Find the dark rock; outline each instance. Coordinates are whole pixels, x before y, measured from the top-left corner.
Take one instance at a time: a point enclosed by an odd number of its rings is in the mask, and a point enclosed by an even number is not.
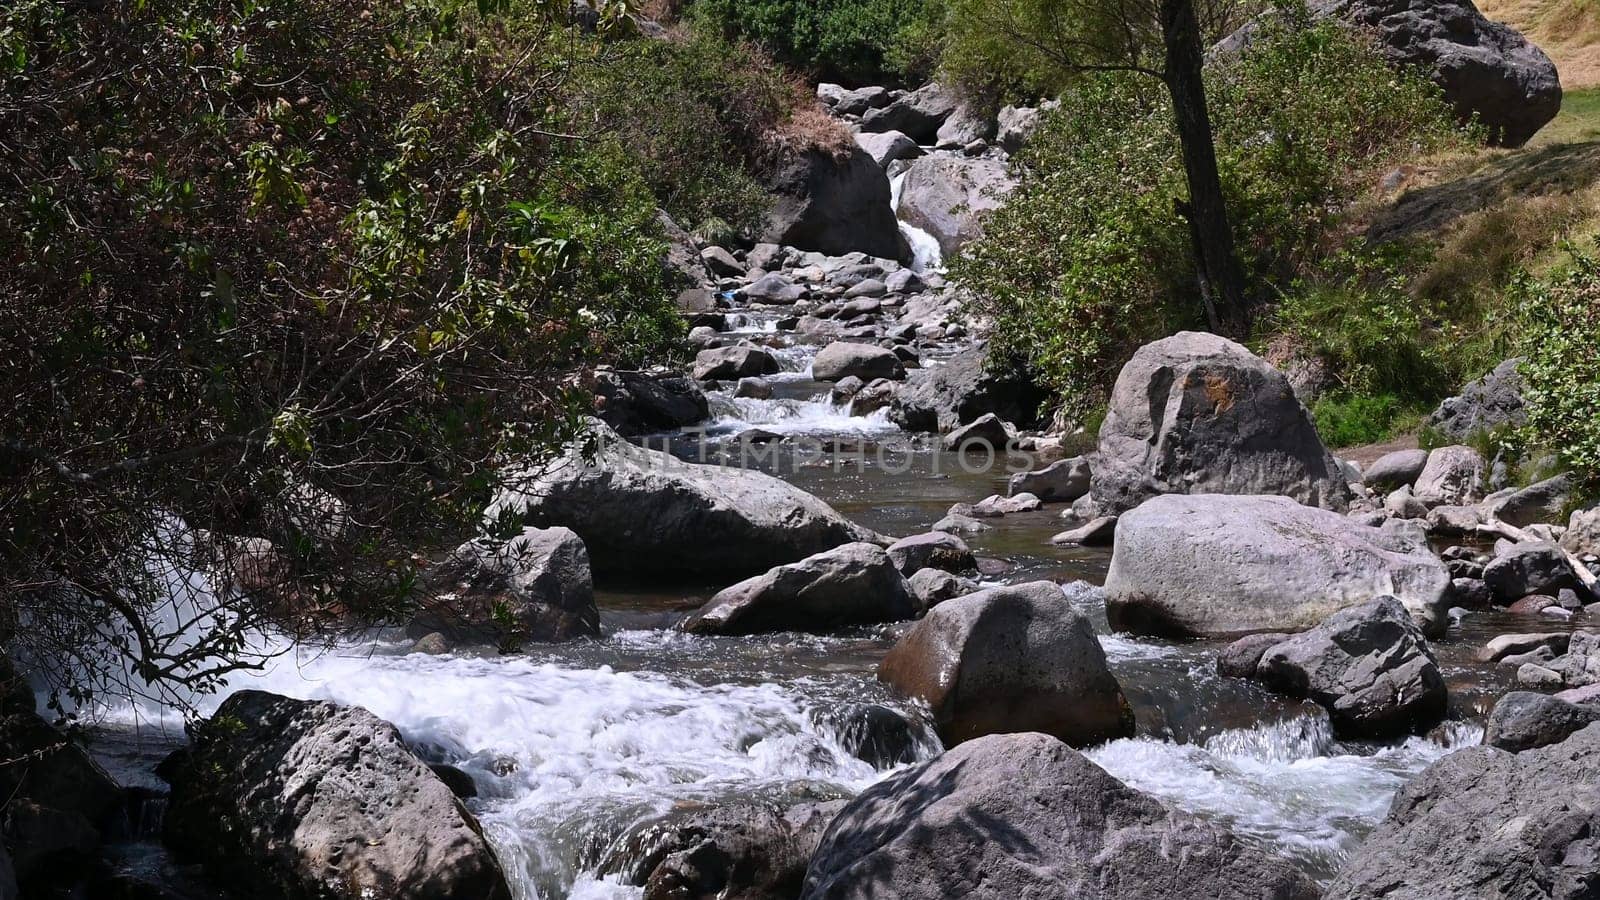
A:
[[[450,790],[404,743],[394,727],[360,708],[286,698],[258,691],[240,691],[227,699],[210,721],[194,729],[194,751],[174,782],[164,827],[167,843],[182,856],[200,861],[219,882],[244,896],[293,900],[357,900],[377,896],[509,898],[510,892],[501,868],[478,826]]]
[[[92,861],[102,842],[101,835],[95,826],[80,813],[53,808],[32,800],[12,799],[5,805],[1,830],[13,864],[16,879],[26,886],[31,882],[52,880],[62,869],[81,868]]]
[[[1600,727],[1591,725],[1558,744],[1513,754],[1492,747],[1470,747],[1448,754],[1400,788],[1385,819],[1351,856],[1325,894],[1326,900],[1402,900],[1408,898],[1577,898],[1591,896],[1600,871],[1600,832],[1591,799],[1600,789]]]
[[[776,166],[767,186],[777,198],[769,215],[764,237],[770,241],[834,255],[860,251],[875,257],[901,260],[910,256],[891,204],[890,184],[884,170],[868,152],[858,147],[841,157],[818,149],[790,153]]]
[[[943,365],[926,367],[910,373],[907,383],[897,394],[889,414],[892,421],[909,431],[944,433],[991,413],[1007,421],[1027,425],[1037,420],[1039,404],[1046,398],[1044,392],[1022,376],[989,369],[988,356],[983,353],[963,353]]]
[[[829,821],[843,805],[842,801],[801,804],[783,811],[767,805],[741,805],[674,812],[637,830],[625,844],[644,851],[629,864],[605,862],[601,868],[622,868],[630,883],[644,888],[644,900],[771,900],[798,895],[808,862]]]
[[[562,641],[600,635],[589,558],[584,544],[573,531],[560,527],[544,529],[530,527],[508,542],[484,537],[463,544],[443,563],[429,572],[429,580],[439,592],[425,601],[410,627],[415,634],[442,633],[449,642],[490,641],[514,648],[526,642]]]
[[[936,745],[921,727],[896,710],[877,704],[860,704],[848,707],[834,717],[837,721],[833,723],[840,745],[854,756],[880,769],[913,763],[924,746]]]
[[[1493,593],[1481,578],[1473,578],[1453,577],[1447,603],[1451,605],[1469,609],[1482,609],[1492,605]]]
[[[478,796],[476,784],[470,775],[455,766],[439,763],[431,763],[429,768],[446,786],[457,798],[470,799]]]
[[[1010,734],[981,737],[874,785],[850,802],[827,829],[807,871],[803,900],[943,900],[954,897],[976,900],[1083,897],[1105,900],[1314,900],[1318,888],[1291,864],[1240,841],[1221,826],[1171,808],[1123,784],[1067,746],[1043,734]]]
[[[879,669],[879,678],[906,696],[927,702],[940,736],[947,746],[988,734],[1021,731],[1042,731],[1081,747],[1133,734],[1133,714],[1106,662],[1105,655],[1086,618],[1075,611],[1058,586],[1045,580],[1022,585],[991,588],[937,605],[888,652]]]
[[[1336,732],[1347,736],[1388,738],[1409,733],[1423,734],[1441,721],[1449,705],[1445,683],[1426,641],[1406,609],[1391,597],[1338,612],[1313,630],[1290,638],[1264,652],[1253,676],[1273,690],[1295,697],[1310,699],[1327,709]]]
[[[1351,495],[1339,464],[1323,445],[1310,418],[1281,373],[1237,343],[1207,333],[1183,332],[1140,348],[1118,375],[1099,439],[1099,454],[1094,467],[1091,492],[1108,513],[1120,513],[1160,494],[1283,494],[1305,504],[1344,511]]]
[[[931,145],[936,141],[938,129],[960,104],[954,92],[935,83],[931,83],[901,96],[885,106],[865,113],[860,124],[863,132],[877,132],[898,131],[904,133],[918,144]]]
[[[749,634],[776,631],[829,631],[846,625],[897,621],[913,617],[921,607],[905,580],[882,547],[869,543],[851,543],[774,569],[721,590],[682,626],[687,632],[699,634]]]
[[[1583,595],[1589,594],[1573,570],[1564,552],[1556,544],[1540,541],[1531,541],[1516,545],[1507,553],[1489,562],[1485,568],[1484,579],[1501,603],[1510,603],[1528,595],[1539,594],[1553,596],[1563,589],[1572,589]]]
[[[1559,743],[1578,731],[1600,720],[1600,707],[1574,704],[1551,696],[1529,692],[1511,692],[1500,698],[1489,715],[1483,741],[1484,745],[1512,752],[1518,752]]]
[[[777,373],[781,369],[775,358],[765,350],[746,346],[734,346],[701,350],[696,357],[693,374],[697,380],[733,380]]]
[[[58,810],[78,814],[97,827],[105,825],[110,817],[123,808],[124,796],[121,787],[81,746],[48,724],[43,718],[30,711],[14,713],[0,720],[0,796],[8,800],[31,800]]]
[[[1526,422],[1526,411],[1521,394],[1522,380],[1518,369],[1521,359],[1511,359],[1503,362],[1482,378],[1466,386],[1461,395],[1445,399],[1428,419],[1427,425],[1455,441],[1465,441],[1477,433],[1491,431],[1507,426],[1520,426]]]
[[[976,567],[975,558],[964,541],[955,535],[942,532],[932,532],[902,539],[889,546],[887,554],[898,570],[908,577],[923,569],[932,568],[954,573],[972,570]]]
[[[679,374],[655,374],[633,371],[603,371],[596,374],[596,394],[603,401],[598,416],[620,433],[631,435],[679,428],[705,421],[709,414],[708,402],[704,393],[692,379]]]

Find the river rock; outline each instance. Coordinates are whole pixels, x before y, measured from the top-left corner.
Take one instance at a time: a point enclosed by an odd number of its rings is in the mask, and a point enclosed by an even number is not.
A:
[[[771,383],[761,378],[746,377],[739,380],[734,388],[734,396],[740,398],[763,399],[770,399],[773,395],[773,387]]]
[[[891,190],[885,171],[866,150],[853,146],[840,156],[819,148],[787,153],[775,167],[767,185],[775,197],[763,234],[764,240],[837,256],[860,250],[870,256],[900,260],[910,256],[891,202]]]
[[[190,759],[176,771],[164,826],[167,843],[182,856],[200,861],[222,884],[242,886],[252,895],[301,900],[363,900],[370,897],[465,897],[499,900],[511,896],[503,872],[478,825],[444,783],[404,743],[394,727],[361,708],[287,698],[259,691],[241,691],[226,699],[209,722],[196,729]]]
[[[980,587],[976,582],[941,569],[931,568],[924,568],[917,571],[908,578],[908,583],[911,590],[925,609],[946,601],[978,591]]]
[[[836,341],[827,345],[816,356],[812,365],[812,377],[818,381],[830,382],[853,376],[868,382],[878,379],[903,380],[907,375],[901,360],[890,350],[876,345]]]
[[[880,769],[913,763],[925,747],[935,746],[931,731],[900,712],[879,704],[855,704],[836,712],[829,711],[821,716],[822,721],[832,726],[840,746],[852,755]]]
[[[1119,516],[1097,516],[1089,519],[1079,526],[1058,533],[1052,536],[1051,543],[1058,546],[1076,545],[1091,546],[1101,546],[1113,544]]]
[[[1594,824],[1600,793],[1600,726],[1590,725],[1558,744],[1513,754],[1493,747],[1469,747],[1448,754],[1399,789],[1384,820],[1347,861],[1325,895],[1326,900],[1423,900],[1427,898],[1574,898],[1589,896],[1600,872],[1600,839]]]
[[[1261,631],[1297,631],[1312,628],[1338,611],[1386,596],[1396,597],[1429,635],[1441,635],[1449,622],[1446,613],[1450,582],[1449,570],[1430,552],[1336,513],[1274,496],[1166,495],[1151,500],[1121,517],[1106,583],[1108,617],[1115,629],[1164,635],[1221,637]]]
[[[1561,547],[1576,555],[1600,555],[1600,505],[1589,509],[1574,511],[1570,516],[1566,533],[1561,537]]]
[[[991,367],[987,353],[971,352],[957,355],[943,365],[926,367],[911,372],[905,385],[897,394],[889,412],[889,419],[908,431],[946,433],[991,413],[1006,421],[1027,425],[1037,420],[1039,406],[1045,398],[1045,393],[1023,376],[1008,372],[998,363]]]
[[[996,116],[984,113],[976,105],[962,102],[956,107],[940,126],[935,135],[935,146],[950,148],[964,148],[976,142],[986,143],[996,138],[997,126]]]
[[[4,845],[0,843],[0,900],[19,900],[19,894],[14,864]]]
[[[1316,0],[1310,6],[1319,15],[1337,18],[1374,34],[1376,47],[1393,66],[1416,66],[1432,78],[1463,121],[1476,117],[1488,128],[1491,142],[1510,147],[1519,147],[1561,111],[1562,91],[1556,67],[1545,53],[1512,27],[1485,18],[1470,0],[1433,0],[1423,3],[1406,0]]]
[[[644,900],[767,900],[798,895],[809,860],[829,821],[843,806],[842,800],[823,803],[804,803],[783,810],[766,804],[748,804],[674,811],[638,828],[622,842],[633,858],[603,860],[601,871],[616,871],[630,884],[644,888]]]
[[[960,538],[952,534],[937,531],[902,539],[889,546],[886,552],[899,571],[909,577],[922,569],[933,568],[953,572],[969,571],[976,568],[976,561],[966,543]]]
[[[1481,455],[1470,447],[1458,445],[1435,448],[1430,452],[1428,461],[1413,486],[1413,493],[1425,501],[1455,505],[1469,504],[1483,498],[1485,463]]]
[[[412,623],[412,634],[440,633],[452,641],[492,640],[508,647],[519,647],[527,641],[548,642],[600,636],[599,617],[594,598],[590,562],[583,542],[570,528],[527,528],[510,541],[479,537],[460,546],[444,563],[429,572],[430,579],[443,593],[428,599]]]
[[[601,423],[590,420],[588,434],[557,459],[511,475],[484,515],[493,524],[510,517],[540,527],[560,526],[572,529],[584,541],[596,574],[650,574],[696,578],[745,577],[852,541],[887,542],[873,532],[851,523],[819,499],[775,477],[757,471],[684,462],[666,453],[633,446]],[[597,452],[587,460],[582,448],[592,441]]]
[[[849,412],[851,416],[864,417],[890,405],[897,391],[897,382],[884,378],[878,378],[864,386],[851,397],[849,404]]]
[[[1509,426],[1522,426],[1526,421],[1526,411],[1522,395],[1522,380],[1518,369],[1521,359],[1505,360],[1480,379],[1466,386],[1460,395],[1448,398],[1430,415],[1426,425],[1454,441],[1466,441],[1476,434],[1493,431]]]
[[[61,881],[63,871],[80,870],[93,865],[95,855],[103,843],[99,830],[80,813],[47,806],[30,799],[7,798],[0,826],[14,871],[13,877],[33,895],[46,895],[35,886]]]
[[[1543,694],[1515,691],[1501,697],[1489,715],[1483,741],[1484,745],[1514,752],[1533,749],[1559,743],[1578,731],[1600,720],[1600,707],[1577,704]]]
[[[1292,637],[1292,635],[1281,633],[1261,633],[1246,636],[1234,641],[1219,651],[1217,662],[1217,673],[1226,677],[1250,679],[1255,677],[1261,659],[1268,651]]]
[[[879,678],[901,693],[927,703],[940,736],[947,746],[988,734],[1023,731],[1042,731],[1081,747],[1133,734],[1132,712],[1106,662],[1105,655],[1087,620],[1067,601],[1060,587],[1045,580],[1022,585],[992,588],[938,604],[891,649],[879,667]]]
[[[805,298],[807,290],[804,286],[795,283],[785,276],[775,273],[770,273],[743,287],[739,292],[746,300],[754,303],[770,305],[791,305]]]
[[[1282,373],[1237,343],[1208,333],[1183,332],[1140,348],[1119,373],[1099,437],[1099,455],[1093,472],[1092,493],[1108,513],[1117,514],[1159,494],[1284,494],[1304,504],[1343,511],[1351,495],[1340,465],[1323,445],[1306,410],[1295,397]]]
[[[971,515],[970,505],[965,512],[953,512],[940,519],[931,526],[929,530],[954,534],[977,534],[987,531],[992,530],[992,526]]]
[[[1551,650],[1551,659],[1554,655],[1566,652],[1570,638],[1568,633],[1552,632],[1548,633],[1511,634],[1499,635],[1487,642],[1484,648],[1478,655],[1479,660],[1486,662],[1499,662],[1508,658],[1529,653],[1541,649]]]
[[[1294,697],[1310,699],[1327,709],[1336,732],[1345,736],[1387,738],[1410,733],[1424,733],[1442,720],[1448,706],[1447,689],[1429,646],[1406,609],[1398,601],[1388,597],[1340,611],[1310,631],[1290,637],[1263,652],[1253,677],[1275,691]]]
[[[702,260],[696,240],[664,211],[657,209],[657,219],[667,240],[668,252],[662,267],[674,276],[671,281],[674,287],[683,286],[691,288],[701,287],[711,280]]]
[[[703,422],[710,415],[707,397],[695,381],[680,374],[661,374],[644,372],[603,370],[595,374],[595,392],[600,401],[599,417],[621,434],[630,435],[675,429]]]
[[[897,621],[914,617],[921,608],[907,583],[884,549],[873,543],[851,543],[774,569],[722,590],[682,625],[685,631],[698,634],[749,634],[776,631],[830,631],[846,625]]]
[[[1318,889],[1290,863],[1242,842],[1222,826],[1170,808],[1150,796],[1125,785],[1064,744],[1042,733],[985,736],[954,748],[933,761],[896,774],[868,788],[850,802],[827,829],[808,869],[802,900],[945,900],[1017,900],[1021,898],[1094,898],[1100,900],[1314,900]]]
[[[1518,528],[1523,528],[1538,523],[1556,522],[1570,506],[1574,497],[1574,485],[1571,475],[1564,473],[1518,490],[1492,505],[1493,515],[1501,521]]]
[[[880,167],[887,168],[894,160],[911,159],[921,156],[923,152],[916,142],[902,132],[896,131],[888,131],[880,133],[857,132],[854,136],[856,142]]]
[[[122,788],[81,746],[53,727],[33,711],[31,691],[25,705],[9,698],[6,706],[9,714],[0,719],[0,795],[8,801],[27,800],[80,816],[97,827],[103,827],[125,801]]]
[[[954,258],[963,246],[982,235],[984,214],[1000,206],[1017,184],[1004,161],[987,158],[966,158],[948,155],[934,155],[915,160],[907,170],[900,191],[899,215],[904,221],[931,234],[938,242],[945,259]]]
[[[734,380],[777,373],[781,369],[775,358],[768,351],[748,346],[731,346],[702,350],[697,354],[693,369],[693,376],[699,380]]]
[[[901,131],[919,144],[930,145],[936,141],[938,129],[957,108],[960,103],[953,91],[936,83],[931,83],[903,95],[881,108],[868,111],[863,115],[860,125],[861,132]]]
[[[1490,561],[1485,568],[1484,579],[1501,603],[1510,604],[1528,595],[1539,594],[1555,596],[1563,589],[1573,590],[1586,597],[1589,593],[1579,580],[1561,548],[1549,542],[1533,541],[1515,545],[1506,553]]]
[[[1041,501],[1070,503],[1089,493],[1091,470],[1089,459],[1080,456],[1055,461],[1039,470],[1012,475],[1008,481],[1008,492],[1013,495],[1024,492],[1035,494]]]
[[[992,453],[997,460],[1003,458],[1016,439],[1016,429],[993,413],[988,413],[965,425],[957,427],[944,437],[942,443],[943,449],[952,451]]]
[[[1414,483],[1426,465],[1429,455],[1428,451],[1421,449],[1398,450],[1384,455],[1372,463],[1363,474],[1363,482],[1374,491],[1389,491],[1408,486]]]
[[[1042,507],[1042,502],[1034,494],[1022,493],[1007,497],[992,495],[970,506],[970,515],[980,518],[997,518],[1019,513],[1034,511]]]
[[[713,275],[725,277],[735,277],[744,275],[746,271],[745,266],[739,263],[727,249],[717,246],[710,246],[701,250],[701,259]]]

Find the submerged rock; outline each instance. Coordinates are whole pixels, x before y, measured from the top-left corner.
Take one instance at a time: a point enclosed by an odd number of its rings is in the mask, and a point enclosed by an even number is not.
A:
[[[259,691],[241,691],[228,698],[209,721],[197,729],[188,761],[176,771],[164,826],[167,843],[183,856],[203,862],[214,878],[246,895],[301,900],[364,900],[371,897],[465,897],[502,900],[511,896],[505,877],[479,827],[452,792],[403,742],[394,727],[361,708],[287,698]]]
[[[1340,610],[1386,596],[1397,597],[1427,634],[1443,634],[1451,581],[1449,571],[1436,557],[1406,540],[1327,510],[1301,505],[1281,496],[1175,495],[1160,496],[1123,515],[1117,524],[1115,547],[1106,582],[1108,618],[1115,629],[1149,634],[1222,637],[1262,631],[1289,632],[1310,629]]]
[[[852,543],[776,568],[722,590],[682,625],[685,631],[698,634],[748,634],[775,631],[828,631],[847,625],[905,620],[916,615],[921,606],[884,548],[870,543]]]
[[[751,470],[687,463],[668,454],[628,444],[601,423],[591,421],[589,436],[561,457],[510,478],[485,514],[491,524],[507,517],[532,525],[570,527],[588,548],[594,572],[600,576],[649,574],[695,578],[744,577],[853,541],[885,542],[880,536],[845,519],[821,500],[775,477]],[[581,448],[592,440],[595,456],[587,461]]]
[[[1077,612],[1054,582],[1040,581],[1022,585],[992,588],[938,604],[891,649],[880,666],[879,678],[901,693],[927,703],[940,736],[948,746],[988,734],[1023,731],[1041,731],[1081,747],[1133,734],[1133,714],[1106,662],[1105,655],[1087,619]]]
[[[629,861],[609,860],[602,863],[602,871],[617,870],[632,884],[644,888],[644,900],[766,900],[797,895],[803,883],[806,866],[825,829],[844,802],[832,801],[823,803],[802,803],[784,810],[767,805],[747,804],[673,812],[636,830],[624,844],[639,856]]]
[[[801,896],[805,900],[939,900],[956,897],[978,900],[1091,897],[1103,900],[1314,900],[1318,888],[1289,863],[1238,840],[1224,827],[1172,809],[1152,797],[1128,787],[1061,742],[1040,733],[981,737],[869,787],[846,806],[829,826],[812,859]]]
[[[1591,896],[1600,875],[1600,830],[1596,830],[1597,797],[1600,793],[1600,725],[1590,725],[1558,744],[1512,753],[1489,747],[1467,747],[1444,757],[1399,789],[1383,822],[1350,857],[1325,895],[1328,900],[1423,900],[1427,898],[1577,898]]]
[[[1343,511],[1351,495],[1343,471],[1321,441],[1307,411],[1295,397],[1282,373],[1237,343],[1208,333],[1183,332],[1140,348],[1119,373],[1099,436],[1099,454],[1093,472],[1092,493],[1108,513],[1119,513],[1161,494],[1281,494],[1304,504]]]

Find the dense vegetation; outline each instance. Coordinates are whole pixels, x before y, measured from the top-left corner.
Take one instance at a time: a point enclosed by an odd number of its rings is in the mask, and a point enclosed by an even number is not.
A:
[[[998,342],[1028,359],[1077,417],[1090,411],[1132,348],[1183,327],[1204,326],[1187,245],[1187,224],[1175,209],[1185,190],[1163,95],[1136,73],[1092,76],[1071,89],[1019,161],[1024,186],[988,222],[986,233],[955,265],[955,272],[996,320]],[[1363,366],[1347,377],[1368,380],[1370,347],[1333,347],[1349,337],[1342,318],[1415,315],[1378,299],[1353,310],[1338,295],[1338,283],[1362,277],[1372,266],[1358,249],[1323,262],[1342,240],[1337,230],[1340,211],[1377,172],[1415,154],[1455,146],[1466,141],[1430,83],[1390,71],[1359,39],[1334,26],[1301,24],[1272,26],[1243,56],[1211,65],[1207,73],[1221,170],[1253,295],[1264,309],[1288,292],[1282,315],[1297,340],[1362,358]],[[1391,341],[1391,332],[1374,322],[1358,343]]]
[[[729,40],[746,39],[761,45],[779,60],[815,78],[855,85],[897,80],[900,75],[917,74],[915,61],[907,58],[904,49],[925,26],[927,11],[923,0],[695,0],[689,8],[689,18],[703,30]]]
[[[1514,289],[1515,311],[1521,327],[1522,372],[1529,417],[1522,443],[1552,449],[1564,469],[1575,473],[1589,497],[1600,497],[1600,354],[1595,353],[1600,344],[1600,260],[1590,248],[1578,251],[1569,268],[1542,281],[1523,277]]]

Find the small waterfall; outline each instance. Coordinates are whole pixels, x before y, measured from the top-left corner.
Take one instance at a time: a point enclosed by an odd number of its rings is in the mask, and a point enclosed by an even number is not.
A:
[[[937,239],[926,231],[901,220],[898,227],[911,249],[912,255],[911,267],[913,271],[920,272],[940,271],[942,267],[942,253]],[[891,204],[898,218],[903,185],[907,173],[903,172],[891,179]]]

